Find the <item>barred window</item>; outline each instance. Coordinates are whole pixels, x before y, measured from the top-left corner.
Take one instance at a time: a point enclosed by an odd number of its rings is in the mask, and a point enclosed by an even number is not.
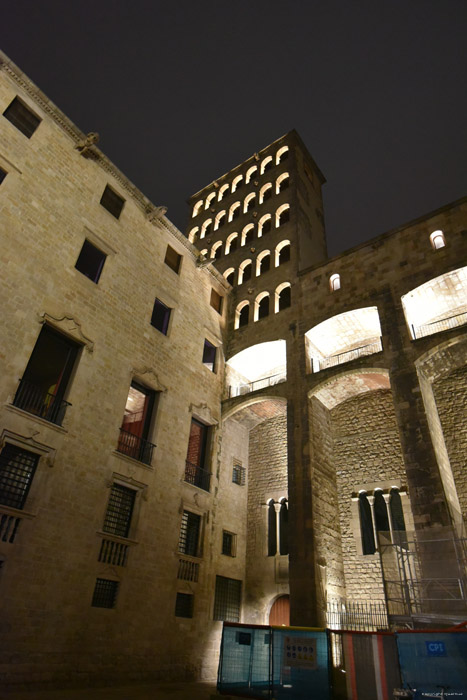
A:
[[[28,138],[31,137],[41,122],[41,119],[16,96],[3,113],[3,114],[12,124]]]
[[[216,576],[215,600],[214,605],[214,620],[221,620],[233,622],[240,622],[240,614],[242,583],[240,580],[231,579],[220,576]]]
[[[128,537],[135,499],[136,491],[118,484],[113,484],[111,490],[110,496],[104,521],[103,531],[112,534],[122,537]]]
[[[8,443],[4,447],[0,455],[0,504],[19,509],[23,509],[36,468],[40,456]]]
[[[199,538],[201,523],[201,516],[197,514],[187,511],[183,511],[179,541],[179,551],[190,556],[198,556],[198,551]]]
[[[91,606],[105,608],[113,608],[115,607],[119,584],[119,582],[100,578],[97,578],[92,601]]]
[[[222,554],[227,556],[234,557],[236,553],[235,550],[236,538],[235,534],[227,531],[223,531],[222,538]]]
[[[232,482],[238,485],[245,485],[246,475],[246,469],[238,463],[234,463],[233,467],[232,476]]]
[[[175,617],[193,618],[193,610],[194,596],[193,594],[177,593],[176,599],[175,612]]]
[[[119,219],[122,210],[125,202],[125,200],[121,197],[108,185],[106,185],[105,189],[100,201],[100,204],[116,218]]]

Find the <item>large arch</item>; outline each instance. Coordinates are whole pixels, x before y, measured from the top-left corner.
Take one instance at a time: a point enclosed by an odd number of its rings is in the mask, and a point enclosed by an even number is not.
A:
[[[253,345],[238,353],[229,359],[226,364],[226,382],[229,387],[229,396],[236,396],[243,395],[278,383],[286,379],[286,341],[281,339]]]

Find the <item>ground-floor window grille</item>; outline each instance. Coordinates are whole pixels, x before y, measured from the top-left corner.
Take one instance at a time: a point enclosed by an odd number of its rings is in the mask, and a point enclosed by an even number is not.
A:
[[[94,607],[109,608],[114,608],[116,603],[116,599],[118,591],[119,583],[116,581],[97,578],[91,605]]]
[[[23,509],[27,496],[37,465],[39,459],[39,455],[25,450],[11,444],[7,443],[0,454],[0,504],[14,508]]]
[[[242,581],[220,576],[216,576],[215,600],[214,605],[214,620],[220,620],[232,622],[240,622],[240,616]]]
[[[179,551],[190,556],[198,556],[198,551],[199,538],[201,523],[201,516],[197,514],[187,511],[183,511],[179,541]]]
[[[177,593],[175,609],[175,617],[193,618],[193,614],[194,594]]]

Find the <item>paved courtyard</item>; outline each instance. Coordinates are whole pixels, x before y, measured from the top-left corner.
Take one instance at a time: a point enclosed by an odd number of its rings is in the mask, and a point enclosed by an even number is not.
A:
[[[211,700],[211,696],[216,695],[216,684],[212,683],[158,683],[86,689],[52,690],[46,690],[0,691],[0,700],[139,700]]]

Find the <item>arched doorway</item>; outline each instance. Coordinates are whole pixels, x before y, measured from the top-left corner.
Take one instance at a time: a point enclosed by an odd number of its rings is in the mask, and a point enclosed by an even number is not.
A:
[[[271,608],[269,615],[269,625],[280,626],[290,626],[290,600],[289,595],[283,595],[276,599]]]

